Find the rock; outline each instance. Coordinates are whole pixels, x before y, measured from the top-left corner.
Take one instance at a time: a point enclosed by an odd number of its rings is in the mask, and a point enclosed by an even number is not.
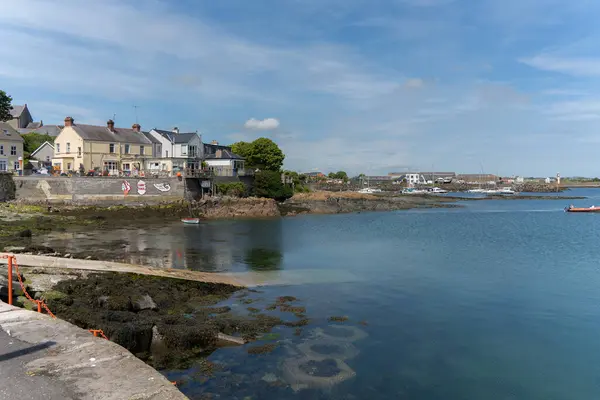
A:
[[[25,250],[25,247],[23,246],[8,246],[4,248],[4,251],[8,253],[16,253],[21,252]]]
[[[135,299],[132,299],[132,303],[134,311],[151,310],[155,310],[158,308],[156,304],[150,296],[146,294]]]
[[[32,237],[32,231],[30,229],[26,229],[21,231],[20,231],[17,236],[20,237],[24,238],[28,237]]]

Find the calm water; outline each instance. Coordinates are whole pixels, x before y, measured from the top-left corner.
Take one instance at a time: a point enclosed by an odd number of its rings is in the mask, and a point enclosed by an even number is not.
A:
[[[284,294],[300,297],[312,322],[296,337],[293,327],[276,330],[278,347],[271,355],[248,355],[243,347],[217,350],[210,359],[223,365],[223,370],[207,381],[194,370],[168,372],[169,379],[182,379],[181,389],[193,399],[209,393],[221,393],[221,398],[258,399],[498,399],[596,399],[600,397],[600,245],[600,215],[564,214],[564,205],[600,205],[600,190],[574,190],[569,194],[591,196],[588,200],[548,201],[487,201],[465,202],[466,208],[300,217],[265,221],[216,222],[196,227],[171,226],[159,231],[136,233],[137,246],[158,246],[166,255],[165,260],[179,266],[214,271],[281,271],[298,284],[266,287],[252,297],[268,299]],[[318,381],[331,383],[326,388],[302,387],[305,378],[293,368],[304,344],[333,343],[347,350],[341,357],[354,377]],[[345,314],[349,319],[346,338],[332,333],[327,317]],[[328,375],[323,366],[318,374]]]

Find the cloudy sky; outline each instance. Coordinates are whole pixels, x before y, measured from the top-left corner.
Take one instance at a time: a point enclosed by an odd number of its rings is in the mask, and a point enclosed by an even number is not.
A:
[[[35,119],[57,124],[70,114],[78,122],[103,124],[116,113],[117,126],[131,126],[137,115],[142,127],[201,131],[204,140],[225,143],[265,136],[275,139],[287,153],[286,167],[297,171],[345,169],[351,173],[381,174],[410,168],[492,173],[534,175],[600,175],[598,148],[600,144],[600,28],[596,21],[600,8],[598,0],[360,0],[180,0],[176,1],[80,0],[22,0],[0,2],[0,35],[1,39],[0,88],[12,95],[16,104],[28,103]]]

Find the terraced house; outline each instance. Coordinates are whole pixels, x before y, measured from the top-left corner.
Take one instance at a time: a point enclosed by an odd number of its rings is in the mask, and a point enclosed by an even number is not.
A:
[[[110,175],[117,175],[121,173],[130,173],[135,174],[144,170],[144,164],[148,159],[153,157],[153,142],[142,132],[139,124],[134,124],[131,129],[127,128],[116,128],[112,120],[107,121],[106,126],[75,124],[73,118],[67,117],[64,121],[64,127],[56,138],[54,144],[55,149],[52,163],[55,170],[66,171],[85,171],[96,170],[106,172]]]
[[[15,128],[5,122],[0,122],[0,173],[5,172],[15,172],[22,169],[22,165],[20,165],[19,158],[22,160],[23,154],[23,139]]]

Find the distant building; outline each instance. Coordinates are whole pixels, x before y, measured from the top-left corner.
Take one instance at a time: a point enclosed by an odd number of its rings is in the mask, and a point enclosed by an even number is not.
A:
[[[30,123],[31,125],[34,121],[28,109],[27,104],[23,105],[13,105],[11,111],[12,119],[6,122],[12,127],[17,130],[23,128],[27,128]]]
[[[23,139],[15,128],[14,128],[8,123],[4,122],[0,122],[0,172],[15,172],[21,169],[19,158],[23,158]]]
[[[48,135],[53,137],[57,137],[64,126],[58,125],[43,125],[43,122],[34,122],[36,123],[29,124],[27,128],[22,128],[18,129],[19,133],[22,134],[35,133],[43,135]],[[30,127],[33,124],[40,126],[33,128]]]
[[[54,153],[54,145],[51,143],[46,141],[41,145],[33,152],[29,156],[40,162],[40,165],[52,165],[52,160]]]
[[[321,172],[306,172],[301,174],[304,175],[308,177],[326,177],[324,176],[326,175]]]
[[[472,182],[480,183],[493,182],[497,182],[499,179],[499,177],[495,175],[491,174],[460,174],[455,177],[459,180],[461,180],[467,183]]]
[[[245,159],[239,155],[233,153],[231,147],[220,145],[217,141],[213,140],[210,144],[204,142],[204,161],[206,164],[208,169],[213,172],[217,176],[243,176],[252,171],[245,171]]]

